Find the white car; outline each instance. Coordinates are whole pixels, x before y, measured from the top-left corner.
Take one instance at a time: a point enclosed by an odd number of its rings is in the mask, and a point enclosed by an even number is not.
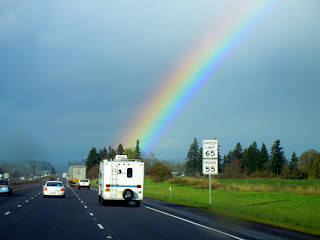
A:
[[[80,179],[80,181],[78,183],[78,189],[81,189],[79,188],[84,187],[90,189],[90,180],[88,179]]]
[[[65,188],[62,182],[60,181],[47,181],[45,185],[43,187],[43,198],[47,197],[48,196],[59,196],[63,198],[65,198]]]

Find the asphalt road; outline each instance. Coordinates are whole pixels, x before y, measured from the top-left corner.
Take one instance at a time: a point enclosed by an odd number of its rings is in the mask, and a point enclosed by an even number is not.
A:
[[[320,239],[320,237],[235,218],[153,199],[145,198],[140,207],[136,207],[132,204],[126,205],[119,203],[103,206],[99,203],[96,189],[81,189],[66,187],[66,198],[42,198],[42,185],[33,183],[14,186],[13,196],[0,196],[0,239],[8,239],[13,240],[22,239],[26,240],[33,239],[75,239],[79,240],[94,239],[195,239],[302,239]]]

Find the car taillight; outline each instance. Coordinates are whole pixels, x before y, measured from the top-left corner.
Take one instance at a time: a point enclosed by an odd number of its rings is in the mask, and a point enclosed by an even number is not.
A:
[[[106,187],[110,187],[110,184],[106,184]]]
[[[47,188],[44,188],[45,191],[47,191]]]
[[[10,190],[10,187],[8,187],[8,190]]]
[[[61,187],[61,191],[64,191],[66,189],[62,188]]]
[[[141,188],[141,185],[137,185],[137,188]]]

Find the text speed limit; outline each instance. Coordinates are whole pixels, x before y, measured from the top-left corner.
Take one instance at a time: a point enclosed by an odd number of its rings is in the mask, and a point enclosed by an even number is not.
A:
[[[218,142],[215,138],[214,140],[203,140],[203,158],[218,158]]]
[[[202,173],[205,175],[216,174],[218,174],[218,161],[214,159],[203,159],[202,169]]]

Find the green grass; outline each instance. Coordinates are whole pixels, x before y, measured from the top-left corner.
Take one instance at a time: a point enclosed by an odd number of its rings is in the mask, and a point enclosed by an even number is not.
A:
[[[320,180],[297,180],[275,179],[212,179],[212,189],[229,190],[247,191],[268,192],[281,192],[286,193],[309,194],[313,194],[320,195]],[[208,178],[203,177],[201,178],[196,178],[184,177],[182,178],[173,178],[170,182],[174,184],[185,185],[190,186],[190,185],[199,187],[200,188],[209,188],[209,183]]]
[[[310,233],[320,235],[320,196],[315,194],[306,194],[282,192],[252,191],[231,190],[217,189],[212,189],[211,200],[212,204],[209,206],[209,190],[204,188],[200,188],[196,186],[191,186],[172,184],[168,182],[158,183],[153,183],[150,179],[146,178],[145,183],[145,196],[159,199],[189,206],[198,207],[212,211],[235,216],[264,223]],[[271,185],[283,187],[289,184],[300,184],[306,187],[317,185],[319,182],[294,182],[278,180],[272,181],[266,180],[219,180],[223,184],[234,184],[238,185],[242,184],[253,185]],[[171,201],[169,194],[169,187],[171,187]]]

